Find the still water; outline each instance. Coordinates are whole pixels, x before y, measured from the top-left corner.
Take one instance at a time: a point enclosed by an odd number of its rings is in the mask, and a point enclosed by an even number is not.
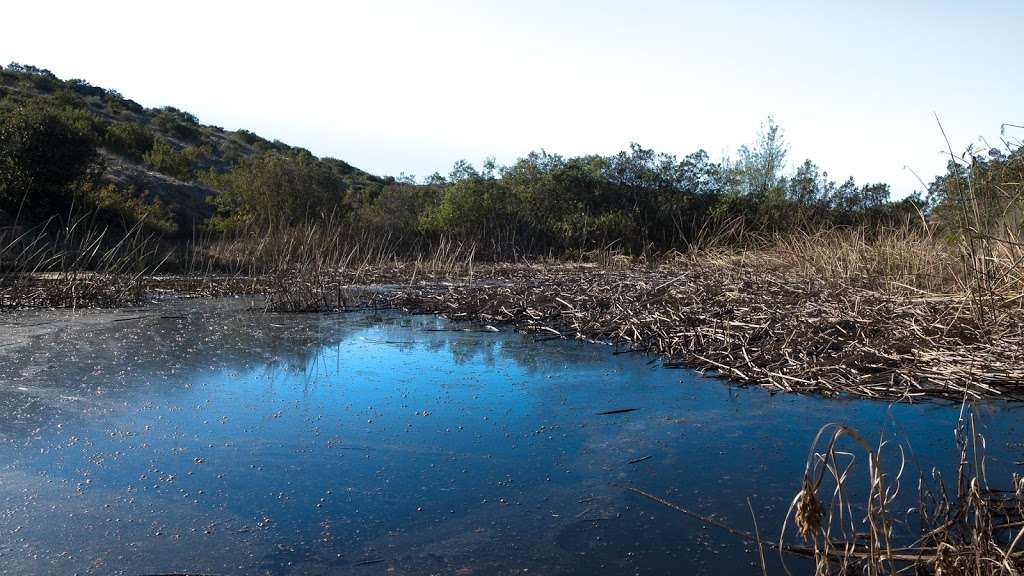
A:
[[[124,312],[15,312],[0,316],[0,574],[606,574],[747,574],[760,572],[754,547],[718,529],[625,490],[632,485],[750,531],[749,498],[766,539],[777,539],[781,520],[799,484],[810,441],[822,423],[844,422],[875,438],[884,427],[908,449],[904,491],[911,492],[920,470],[956,462],[952,434],[959,407],[934,403],[890,406],[881,402],[829,400],[734,387],[603,345],[537,340],[511,331],[491,332],[433,317],[371,312],[339,315],[276,315],[250,311],[248,300],[177,301]],[[1015,406],[989,403],[976,409],[980,429],[988,439],[988,472],[993,481],[1006,483],[1024,458]],[[779,571],[778,558],[769,553],[770,572]],[[792,559],[790,568],[804,571],[808,565]]]

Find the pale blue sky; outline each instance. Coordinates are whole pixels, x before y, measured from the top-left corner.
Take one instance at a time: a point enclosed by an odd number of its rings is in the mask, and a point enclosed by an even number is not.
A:
[[[62,77],[81,77],[150,106],[172,105],[194,113],[205,123],[249,130],[343,160],[380,175],[446,173],[456,159],[510,161],[536,148],[564,154],[613,153],[633,142],[681,156],[703,147],[715,158],[752,138],[762,120],[771,113],[783,127],[791,147],[790,166],[809,156],[838,180],[852,174],[860,181],[888,181],[900,195],[918,187],[906,164],[928,179],[943,169],[943,142],[932,113],[937,113],[958,150],[985,137],[996,143],[1001,122],[1024,123],[1024,73],[1016,60],[1024,21],[1024,2],[803,2],[535,1],[195,2],[31,1],[4,5],[0,59],[47,67]]]

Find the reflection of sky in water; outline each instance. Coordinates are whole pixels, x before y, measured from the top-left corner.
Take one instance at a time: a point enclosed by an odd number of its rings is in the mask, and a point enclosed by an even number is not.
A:
[[[38,335],[31,348],[5,352],[0,369],[0,406],[8,416],[0,425],[0,574],[201,572],[217,574],[396,573],[595,573],[750,573],[756,560],[748,545],[682,515],[622,491],[632,484],[748,529],[750,521],[744,497],[751,496],[763,531],[773,536],[799,482],[808,444],[822,423],[841,420],[874,437],[888,417],[885,403],[824,400],[737,389],[678,370],[665,370],[637,355],[612,355],[609,347],[567,342],[537,343],[523,334],[446,331],[453,326],[435,317],[390,315],[280,316],[246,312],[234,304],[169,304],[137,321],[89,323]],[[899,437],[907,437],[917,459],[925,465],[953,463],[952,429],[956,408],[927,404],[891,408]],[[987,407],[980,412],[990,444],[989,474],[994,482],[1005,482],[1022,452],[1004,441],[1016,437],[1015,410]],[[615,408],[638,408],[635,412],[606,416],[597,413]]]

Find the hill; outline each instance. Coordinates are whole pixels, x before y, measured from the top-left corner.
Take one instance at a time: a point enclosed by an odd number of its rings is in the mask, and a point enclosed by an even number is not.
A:
[[[277,141],[270,141],[247,130],[229,131],[217,126],[202,124],[194,115],[173,107],[147,108],[113,90],[95,86],[81,79],[62,80],[46,69],[16,63],[0,69],[0,124],[5,125],[4,151],[8,161],[0,163],[0,224],[25,223],[47,218],[68,207],[41,200],[39,210],[31,210],[32,199],[25,197],[28,177],[15,163],[56,163],[54,143],[68,141],[55,136],[53,130],[64,130],[80,149],[71,151],[85,158],[84,178],[66,178],[77,189],[69,197],[92,204],[109,218],[127,223],[143,217],[154,227],[172,235],[190,235],[197,224],[208,222],[218,214],[218,182],[242,165],[270,157],[286,158],[321,168],[329,178],[325,185],[337,198],[376,193],[388,180],[371,175],[336,159],[318,159],[305,150]],[[47,122],[54,124],[50,132],[39,132]],[[32,182],[38,185],[40,178],[32,176]],[[20,154],[16,162],[10,156]]]

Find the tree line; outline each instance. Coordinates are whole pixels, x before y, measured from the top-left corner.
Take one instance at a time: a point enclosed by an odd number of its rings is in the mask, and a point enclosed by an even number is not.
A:
[[[840,226],[860,226],[871,229],[920,224],[930,220],[956,220],[969,195],[1008,224],[1020,227],[1006,188],[1022,181],[1022,151],[1016,143],[951,161],[947,173],[936,178],[921,192],[895,201],[886,183],[858,183],[852,178],[838,182],[809,159],[790,169],[782,129],[769,118],[752,143],[738,148],[733,156],[714,161],[703,149],[680,158],[635,144],[617,154],[566,157],[539,150],[503,167],[490,160],[478,167],[464,161],[457,162],[446,177],[436,173],[420,182],[408,177],[381,178],[368,175],[338,159],[316,157],[307,150],[265,140],[245,130],[232,133],[199,124],[194,116],[176,109],[144,110],[115,93],[75,80],[62,83],[45,70],[9,67],[0,73],[0,212],[41,217],[63,213],[76,203],[82,208],[103,203],[139,215],[170,210],[156,199],[138,199],[97,184],[103,158],[117,157],[211,189],[212,216],[198,225],[220,233],[323,221],[366,233],[383,234],[410,248],[446,238],[476,245],[480,253],[501,258],[612,248],[635,254],[682,249],[710,234],[739,243],[745,234],[767,235]],[[10,101],[8,88],[28,79],[40,97]],[[103,98],[126,110],[112,120],[95,106]],[[169,234],[191,235],[195,231],[165,230]]]

